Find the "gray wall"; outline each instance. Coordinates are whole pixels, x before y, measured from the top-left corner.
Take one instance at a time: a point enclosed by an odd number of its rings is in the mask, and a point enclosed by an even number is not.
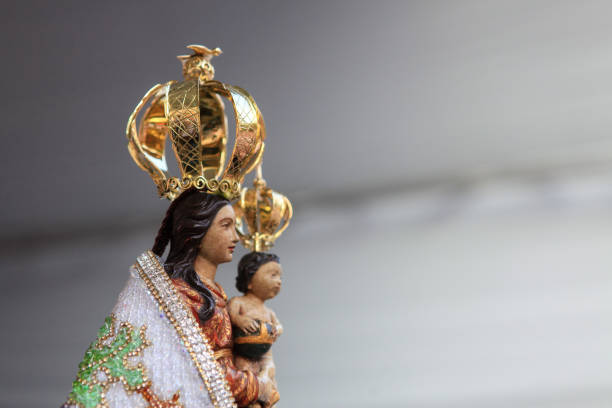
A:
[[[284,291],[271,303],[286,329],[275,347],[282,406],[308,407],[608,407],[612,401],[611,320],[612,142],[609,137],[612,78],[610,4],[605,2],[472,2],[146,2],[23,2],[7,4],[2,14],[3,157],[2,208],[0,215],[0,307],[5,311],[1,338],[0,406],[33,407],[62,403],[83,353],[126,280],[128,267],[151,242],[168,203],[157,199],[152,181],[129,158],[123,131],[129,113],[150,85],[180,77],[179,55],[190,42],[222,47],[224,54],[214,59],[218,80],[245,87],[254,95],[266,119],[268,134],[264,173],[269,183],[292,198],[297,215],[275,248],[285,268]],[[232,296],[235,262],[220,269],[219,280]]]

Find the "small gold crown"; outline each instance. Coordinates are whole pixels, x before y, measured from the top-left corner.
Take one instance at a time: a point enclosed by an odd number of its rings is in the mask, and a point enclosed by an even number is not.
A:
[[[172,81],[152,87],[144,96],[128,119],[126,133],[128,140],[128,149],[135,162],[153,178],[160,196],[172,200],[185,190],[194,188],[221,195],[231,200],[240,196],[240,187],[245,175],[260,163],[264,150],[265,128],[262,114],[250,94],[242,88],[214,81],[214,69],[210,63],[212,57],[221,54],[219,47],[211,50],[203,46],[189,45],[194,55],[177,57],[183,62],[184,82]],[[221,96],[226,97],[233,105],[236,124],[236,137],[234,147],[226,168],[224,169],[227,138],[227,119]],[[169,177],[165,155],[166,139],[169,134],[182,177]],[[138,127],[136,123],[138,117],[147,104]]]
[[[258,175],[254,180],[252,188],[242,190],[240,197],[234,204],[237,222],[237,229],[242,243],[248,250],[260,252],[269,250],[277,239],[288,226],[293,214],[292,204],[287,197],[267,187],[265,180],[261,176],[261,167],[258,167]],[[245,225],[247,229],[246,233],[243,228]]]

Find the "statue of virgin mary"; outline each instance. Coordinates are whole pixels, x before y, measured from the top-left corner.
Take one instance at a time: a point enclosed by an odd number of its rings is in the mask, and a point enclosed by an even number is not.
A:
[[[260,163],[264,146],[265,130],[262,117],[252,97],[243,89],[212,80],[214,72],[209,59],[222,51],[199,46],[189,46],[195,54],[181,57],[185,81],[154,86],[137,106],[128,123],[128,148],[136,163],[152,177],[160,195],[172,200],[151,250],[143,252],[129,270],[127,282],[111,313],[105,320],[78,367],[78,372],[64,407],[96,408],[165,407],[245,407],[255,403],[268,408],[277,401],[278,393],[273,383],[256,377],[251,371],[237,369],[233,363],[231,323],[227,309],[227,295],[215,279],[218,265],[232,260],[233,252],[239,240],[236,230],[236,217],[230,201],[239,195],[244,175]],[[226,120],[220,95],[227,97],[234,107],[236,122],[236,142],[225,170]],[[168,176],[164,148],[168,134],[181,169],[181,178]],[[136,119],[146,104],[147,108],[137,130]],[[169,255],[161,259],[169,243]]]

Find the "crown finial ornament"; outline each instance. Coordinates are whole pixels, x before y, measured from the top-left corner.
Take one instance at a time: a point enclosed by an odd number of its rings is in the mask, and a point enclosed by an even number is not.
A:
[[[178,56],[183,65],[184,81],[173,81],[153,86],[140,101],[129,118],[126,131],[129,152],[136,163],[151,176],[156,185],[160,196],[172,200],[186,190],[194,188],[221,195],[231,200],[240,196],[240,187],[245,175],[254,169],[261,161],[264,149],[265,129],[263,117],[252,96],[242,88],[214,81],[214,69],[209,60],[223,52],[218,48],[212,49],[198,45],[188,45],[194,54]],[[233,106],[236,124],[236,134],[234,147],[225,168],[227,133],[227,120],[221,96],[226,97]],[[179,166],[180,177],[169,176],[165,152],[168,135]],[[138,116],[141,122],[137,125]]]
[[[220,48],[216,48],[211,50],[204,46],[198,45],[189,45],[188,48],[195,52],[191,55],[181,55],[176,57],[183,63],[183,75],[185,79],[198,79],[202,83],[213,79],[215,71],[210,61],[212,57],[220,55],[222,52]]]
[[[233,205],[236,215],[238,233],[242,244],[251,251],[261,252],[269,250],[288,226],[293,214],[292,204],[287,197],[269,188],[262,176],[261,164],[257,169],[257,174],[253,182],[253,188],[243,188],[239,199]]]

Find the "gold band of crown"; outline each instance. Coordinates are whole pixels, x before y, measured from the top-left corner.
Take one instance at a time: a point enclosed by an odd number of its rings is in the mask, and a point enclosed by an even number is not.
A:
[[[287,197],[267,187],[265,180],[261,176],[261,168],[259,168],[257,177],[254,181],[254,187],[247,189],[242,189],[239,200],[234,203],[234,209],[236,214],[238,234],[243,245],[249,250],[260,252],[269,250],[288,226],[293,214],[293,209],[291,203]]]
[[[156,85],[147,92],[129,117],[126,131],[129,152],[137,164],[150,175],[157,186],[159,195],[172,200],[186,190],[194,188],[221,195],[231,200],[239,196],[241,183],[246,175],[261,161],[264,149],[265,125],[260,111],[251,95],[242,88],[211,80],[215,72],[210,63],[210,58],[221,53],[219,49],[211,50],[201,46],[188,46],[197,53],[191,56],[181,56],[184,66],[185,80],[181,82],[172,81]],[[234,147],[226,169],[223,168],[226,156],[227,122],[223,103],[220,96],[226,97],[233,106],[236,124],[236,135]],[[165,146],[168,135],[179,165],[180,177],[169,177],[165,154]],[[141,113],[142,118],[138,127],[136,122]],[[149,107],[142,112],[147,103]]]

